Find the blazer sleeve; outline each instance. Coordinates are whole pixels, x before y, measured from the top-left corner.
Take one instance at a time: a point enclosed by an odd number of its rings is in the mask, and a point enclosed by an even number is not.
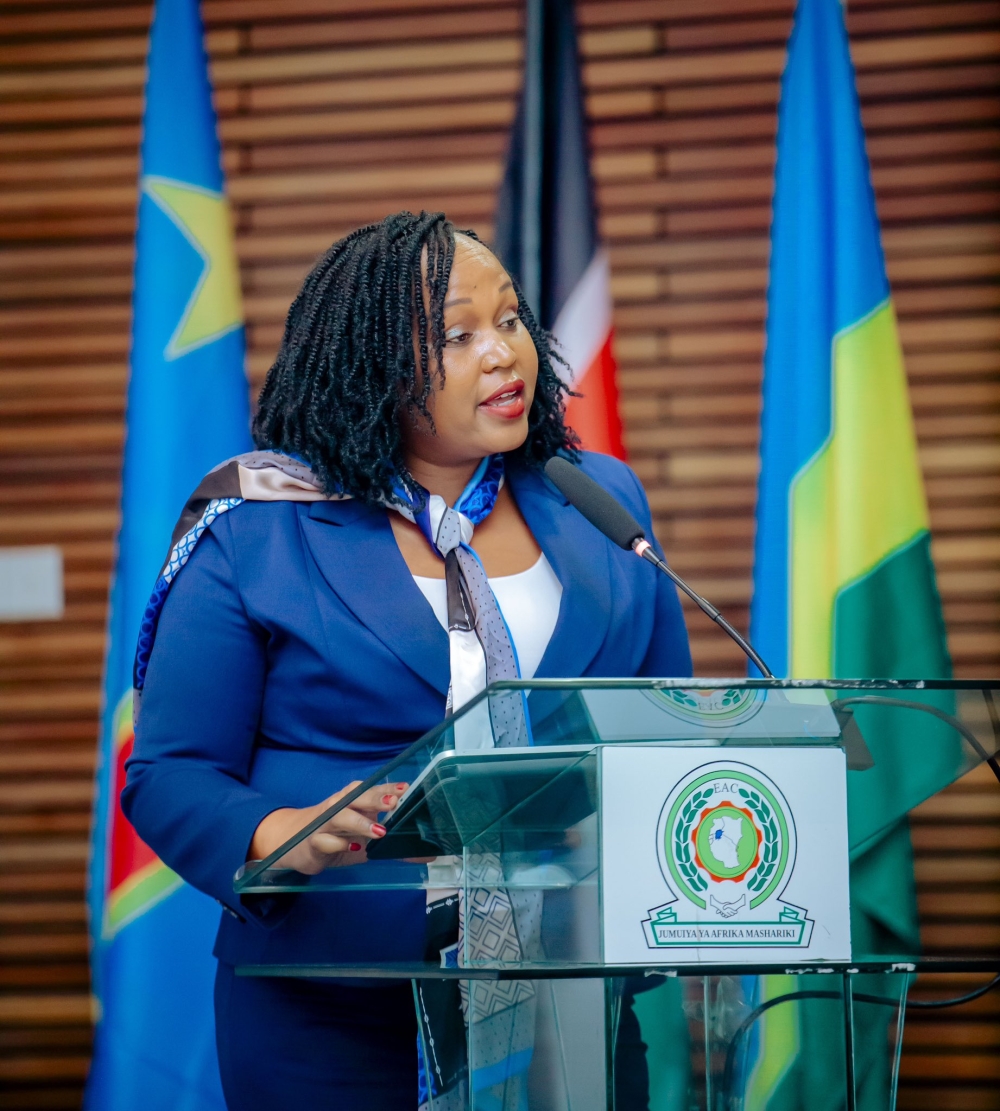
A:
[[[642,677],[687,677],[692,675],[693,669],[687,629],[676,587],[668,577],[650,566],[655,578],[655,610],[653,632],[649,648],[637,674]],[[633,470],[625,467],[635,487],[635,507],[638,511],[636,515],[658,555],[665,559],[663,551],[653,532],[651,512],[645,490]]]
[[[254,898],[240,900],[233,891],[233,875],[244,862],[256,827],[266,815],[284,804],[249,786],[249,776],[263,694],[266,666],[266,633],[251,622],[240,599],[230,531],[224,517],[203,535],[191,557],[173,584],[162,609],[148,669],[122,801],[123,810],[142,839],[181,877],[241,917],[249,910],[254,918],[267,917],[271,903]]]

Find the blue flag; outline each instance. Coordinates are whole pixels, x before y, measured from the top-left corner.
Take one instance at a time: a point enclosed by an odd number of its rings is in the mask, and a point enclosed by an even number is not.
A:
[[[777,676],[797,678],[937,678],[951,673],[930,548],[929,522],[906,379],[885,263],[842,0],[798,0],[781,89],[771,244],[751,639]],[[855,717],[875,757],[874,769],[848,773],[852,949],[855,959],[914,955],[920,944],[907,811],[954,779],[962,764],[957,738],[934,719],[913,720],[879,707],[861,707]],[[817,1106],[817,1093],[827,1093],[836,1107],[843,1084],[839,1016],[819,1002],[796,1002],[767,1010],[750,1036],[744,1105],[747,1111],[796,1111]],[[888,1106],[891,1077],[887,1015],[861,1009],[855,1012],[857,1103],[863,1109]],[[816,985],[807,977],[763,977],[756,1003]]]
[[[943,678],[951,675],[944,626],[931,555],[928,514],[902,356],[882,248],[848,40],[840,0],[799,0],[781,91],[764,375],[760,474],[751,630],[753,641],[777,675],[798,678]],[[857,863],[884,841],[910,809],[951,781],[961,767],[958,745],[936,726],[908,723],[899,735],[890,721],[872,717],[869,742],[877,763],[870,772],[849,776],[848,793],[852,860]],[[855,954],[864,931],[868,945],[894,943],[898,952],[919,945],[912,889],[888,892],[884,875],[863,884],[857,871],[852,892]],[[875,924],[861,931],[860,908]]]
[[[782,86],[771,253],[752,631],[754,642],[777,675],[812,678],[929,677],[949,674],[943,624],[930,554],[928,516],[902,357],[883,254],[852,64],[840,0],[799,0]]]
[[[239,280],[197,0],[158,0],[151,34],[142,149],[121,524],[109,622],[103,710],[89,889],[93,979],[98,1011],[94,1058],[84,1104],[93,1111],[224,1111],[215,1047],[212,993],[215,965],[211,952],[220,912],[214,901],[186,886],[137,836],[121,812],[119,797],[132,744],[132,665],[141,617],[184,503],[205,473],[221,460],[250,448],[248,392]]]

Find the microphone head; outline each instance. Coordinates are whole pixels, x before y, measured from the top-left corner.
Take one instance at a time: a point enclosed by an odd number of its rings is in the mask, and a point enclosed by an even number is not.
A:
[[[635,541],[645,537],[644,529],[614,497],[579,468],[560,456],[554,456],[545,465],[545,474],[575,508],[593,525],[616,544],[625,549],[631,549]]]

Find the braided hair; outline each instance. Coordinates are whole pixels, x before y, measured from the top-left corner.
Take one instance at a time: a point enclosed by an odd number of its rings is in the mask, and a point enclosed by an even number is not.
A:
[[[401,421],[417,412],[434,427],[427,403],[436,375],[443,382],[444,302],[454,256],[456,228],[443,214],[401,212],[356,230],[334,244],[309,273],[289,311],[281,345],[261,392],[252,430],[256,444],[306,459],[328,494],[345,493],[369,503],[391,500],[395,484],[415,490],[404,460]],[[577,437],[565,424],[565,400],[569,391],[555,371],[551,337],[538,325],[515,282],[519,316],[531,336],[538,355],[538,376],[525,444],[509,455],[535,469],[561,450],[575,454]],[[472,231],[459,233],[477,240]]]

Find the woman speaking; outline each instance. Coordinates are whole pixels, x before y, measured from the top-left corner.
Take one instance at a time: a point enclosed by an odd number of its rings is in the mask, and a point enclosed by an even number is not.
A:
[[[575,458],[650,531],[649,507],[635,474],[613,458],[576,452],[550,343],[497,258],[470,233],[459,233],[442,214],[399,214],[354,232],[333,246],[310,273],[290,310],[281,348],[264,385],[254,426],[257,451],[213,470],[189,502],[144,621],[135,668],[141,699],[122,807],[140,835],[169,867],[224,906],[217,939],[216,1030],[223,1089],[231,1111],[293,1108],[392,1111],[418,1105],[416,1025],[410,985],[371,986],[235,976],[234,967],[246,963],[418,961],[424,958],[426,901],[423,891],[312,894],[307,898],[233,895],[233,874],[248,860],[264,858],[351,788],[496,678],[687,676],[691,665],[682,613],[671,582],[590,527],[543,476],[543,465],[560,451]],[[291,852],[282,863],[304,873],[366,862],[366,844],[386,833],[378,819],[395,807],[407,784],[393,784],[367,792]],[[470,600],[479,648],[472,656],[449,639],[449,583]]]

